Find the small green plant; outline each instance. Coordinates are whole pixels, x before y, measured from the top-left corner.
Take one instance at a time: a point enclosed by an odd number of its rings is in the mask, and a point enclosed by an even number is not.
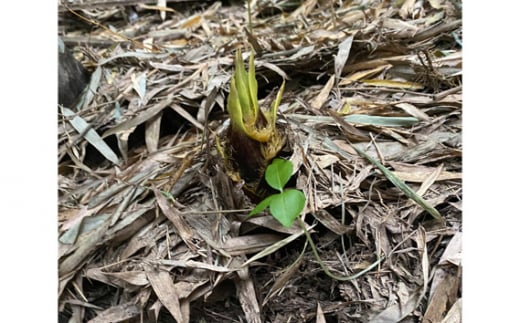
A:
[[[317,249],[302,219],[297,216],[302,212],[306,202],[306,198],[302,191],[294,189],[284,189],[292,174],[293,166],[290,161],[278,158],[275,158],[267,168],[265,174],[266,182],[273,188],[281,192],[269,196],[260,202],[248,215],[251,216],[259,213],[269,207],[271,215],[280,222],[284,227],[290,227],[297,218],[315,257],[327,276],[339,281],[347,281],[355,279],[363,275],[374,268],[385,259],[384,255],[363,270],[349,276],[341,276],[333,274],[320,257]],[[302,253],[305,252],[306,244]]]
[[[269,196],[260,202],[248,215],[251,216],[260,213],[268,207],[273,217],[286,227],[290,227],[298,216],[302,211],[306,202],[306,198],[302,191],[294,189],[284,189],[292,174],[293,166],[291,161],[278,158],[275,158],[270,165],[266,168],[265,177],[267,183],[273,188],[281,192]]]

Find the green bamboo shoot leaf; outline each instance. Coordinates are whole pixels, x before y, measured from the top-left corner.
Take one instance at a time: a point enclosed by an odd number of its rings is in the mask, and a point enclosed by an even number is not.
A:
[[[283,190],[283,193],[272,195],[272,199],[270,202],[270,211],[274,218],[278,220],[282,225],[286,227],[290,227],[298,216],[302,211],[305,205],[306,200],[305,195],[301,191],[293,189]]]
[[[282,192],[283,188],[291,177],[293,166],[291,162],[287,160],[277,158],[266,168],[265,178],[268,184],[272,187]]]
[[[270,116],[269,120],[273,129],[275,128],[276,119],[278,108],[280,104],[284,90],[285,86],[285,80],[283,80],[282,84],[279,90],[275,99],[272,103],[271,105]]]
[[[254,123],[256,120],[257,112],[255,109],[255,105],[252,103],[257,97],[251,98],[249,90],[249,81],[248,74],[245,70],[244,64],[240,50],[238,50],[236,54],[235,63],[235,84],[237,91],[239,101],[243,116],[243,119],[246,124],[250,123]]]
[[[270,204],[272,199],[273,199],[274,195],[271,195],[263,200],[259,203],[257,205],[248,215],[248,217],[251,216],[255,215],[261,212],[267,208]]]
[[[245,127],[243,122],[242,111],[240,104],[240,101],[238,97],[238,91],[236,87],[236,82],[234,76],[231,78],[230,91],[228,98],[228,102],[227,106],[231,121],[232,124],[243,132],[246,133]]]
[[[251,53],[249,63],[248,81],[249,89],[249,93],[251,101],[252,106],[253,104],[253,109],[258,112],[258,104],[257,100],[258,86],[255,73],[254,56],[252,51]]]

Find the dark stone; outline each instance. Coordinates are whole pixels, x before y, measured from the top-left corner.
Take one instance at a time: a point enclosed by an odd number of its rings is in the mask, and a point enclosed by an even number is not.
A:
[[[69,50],[65,46],[63,42],[59,38],[58,49],[58,103],[70,108],[73,107],[81,93],[89,83],[90,75],[82,65],[81,63],[77,61]]]

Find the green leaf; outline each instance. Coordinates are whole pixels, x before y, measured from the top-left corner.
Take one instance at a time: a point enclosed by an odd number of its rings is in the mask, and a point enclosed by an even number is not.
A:
[[[358,153],[367,159],[377,167],[387,178],[393,184],[402,191],[409,198],[410,198],[418,204],[437,220],[444,223],[444,220],[438,211],[414,191],[408,185],[402,181],[383,165],[378,161],[371,157],[362,150],[356,147],[357,146],[352,146]]]
[[[272,199],[270,202],[270,211],[274,218],[278,220],[282,225],[286,227],[290,227],[299,214],[301,213],[305,205],[306,201],[305,195],[301,191],[293,189],[288,189],[279,194],[271,195]]]
[[[278,158],[275,158],[271,164],[266,168],[265,178],[268,184],[273,188],[278,190],[282,192],[284,186],[286,185],[292,174],[293,166],[291,161],[286,160]]]
[[[257,205],[248,215],[248,217],[251,216],[255,215],[261,212],[266,209],[270,205],[271,201],[272,200],[274,195],[271,195],[263,200],[259,203]]]

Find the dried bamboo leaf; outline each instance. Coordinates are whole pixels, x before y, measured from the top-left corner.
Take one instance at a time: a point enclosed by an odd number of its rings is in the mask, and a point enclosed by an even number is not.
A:
[[[189,311],[186,312],[187,316],[184,314],[185,312],[183,309],[184,303],[191,298],[195,299],[199,298],[195,294],[205,288],[209,284],[209,279],[202,279],[198,278],[201,280],[194,282],[179,281],[174,284],[181,302],[181,311],[184,317],[189,317]],[[202,294],[206,294],[203,291]],[[189,306],[189,301],[188,304]]]
[[[399,19],[394,19],[388,18],[383,20],[382,24],[384,29],[390,29],[392,33],[395,38],[402,38],[407,39],[415,35],[420,29],[413,24],[407,22]]]
[[[392,323],[399,322],[407,316],[416,308],[420,301],[421,292],[417,291],[410,293],[407,289],[403,282],[398,282],[398,297],[399,301],[387,307],[381,312],[369,321],[371,323]]]
[[[59,275],[62,276],[66,275],[74,270],[82,263],[85,258],[89,255],[96,249],[96,245],[101,241],[109,227],[109,220],[107,219],[104,223],[83,237],[78,237],[80,238],[76,241],[77,249],[73,253],[65,258],[59,265]]]
[[[429,297],[429,304],[424,315],[424,320],[431,322],[441,322],[442,318],[450,306],[456,302],[459,288],[460,279],[455,271],[447,267],[442,266],[436,269],[433,280],[431,290]]]
[[[264,257],[272,253],[293,241],[305,233],[302,229],[301,231],[288,237],[273,244],[266,248],[249,259],[244,263],[243,262],[242,267],[244,267],[255,261]],[[313,225],[306,229],[309,231],[316,225]]]
[[[360,82],[370,85],[381,87],[385,87],[403,89],[418,90],[423,89],[424,86],[421,84],[413,82],[408,82],[389,80],[367,79],[369,80],[363,80]]]
[[[414,0],[405,0],[400,9],[399,12],[400,17],[404,20],[405,19],[413,15],[415,4],[416,1]]]
[[[393,127],[413,126],[419,122],[418,118],[410,117],[388,117],[367,115],[357,114],[353,114],[345,117],[344,119],[350,123],[376,126]]]
[[[150,221],[146,213],[154,208],[150,203],[146,203],[149,205],[140,205],[140,207],[128,213],[121,219],[116,223],[111,224],[112,226],[109,233],[120,236],[124,233],[130,231],[136,231],[142,227],[143,223],[147,223]]]
[[[442,24],[435,25],[428,28],[419,32],[410,39],[410,41],[415,42],[420,42],[433,37],[453,30],[459,28],[462,24],[462,19],[453,21]]]
[[[353,10],[349,12],[348,12],[343,16],[340,18],[342,22],[349,26],[364,20],[366,17],[365,13],[361,10]]]
[[[146,90],[147,78],[145,73],[141,73],[140,75],[136,77],[135,73],[131,75],[132,86],[133,88],[139,96],[141,100],[141,103],[144,99],[146,94]]]
[[[446,248],[439,261],[439,265],[443,265],[452,264],[460,267],[462,264],[462,232],[459,231],[452,237]]]
[[[166,0],[157,0],[157,7],[159,7],[161,8],[160,13],[160,17],[162,21],[164,21],[166,17],[166,10],[163,9],[168,9],[167,7]]]
[[[335,155],[330,154],[327,154],[323,155],[312,155],[313,159],[316,163],[319,168],[324,169],[332,165],[338,161],[339,161],[339,158]]]
[[[413,105],[409,103],[403,102],[404,103],[399,103],[395,105],[397,107],[401,109],[409,114],[414,117],[415,117],[420,120],[425,121],[430,121],[431,119],[428,115]]]
[[[162,117],[162,111],[157,114],[157,115],[146,121],[145,128],[145,141],[148,152],[152,153],[156,151],[158,147],[160,134],[160,129]]]
[[[83,109],[89,106],[93,99],[95,95],[100,83],[103,70],[101,66],[98,66],[94,72],[91,76],[90,82],[87,88],[83,98],[84,99],[80,100],[81,108],[77,110]],[[81,103],[82,100],[83,103]]]
[[[321,43],[329,40],[333,40],[335,41],[341,39],[345,37],[345,33],[342,31],[332,31],[320,29],[318,29],[308,33],[308,37],[314,42],[317,43]]]
[[[88,205],[88,209],[93,208],[98,206],[109,199],[114,197],[119,194],[123,191],[128,188],[128,186],[133,184],[137,184],[147,177],[149,178],[153,173],[158,170],[152,170],[148,169],[147,171],[143,170],[143,171],[130,178],[127,182],[114,184],[111,187],[90,199]]]
[[[172,260],[165,259],[154,262],[161,265],[178,267],[182,268],[201,269],[207,270],[215,272],[225,273],[234,271],[237,269],[231,269],[223,266],[213,265],[197,261],[189,260],[183,261],[185,260]]]
[[[167,95],[169,96],[158,103],[147,109],[141,112],[135,117],[123,122],[108,130],[104,133],[102,137],[105,138],[113,134],[116,134],[132,128],[137,126],[151,119],[155,116],[161,111],[165,108],[170,105],[173,100],[173,95]]]
[[[117,206],[116,210],[112,213],[110,221],[110,226],[114,226],[114,225],[119,219],[122,214],[128,207],[133,200],[144,191],[145,191],[145,188],[136,186],[130,186],[121,194],[124,196],[122,201]],[[111,235],[106,235],[109,236]]]
[[[420,226],[415,237],[415,242],[416,240],[418,252],[421,260],[421,265],[423,280],[422,288],[421,299],[425,296],[428,288],[428,282],[430,278],[430,273],[429,269],[430,267],[428,249],[427,251],[426,233],[425,229],[421,226]]]
[[[275,296],[287,283],[292,276],[296,275],[299,268],[304,258],[304,253],[306,244],[296,261],[293,262],[283,273],[283,274],[277,277],[267,295],[262,303],[262,306],[265,306],[271,298]]]
[[[290,226],[292,227],[287,228],[280,224],[281,223],[270,215],[260,216],[249,217],[244,223],[251,223],[255,225],[267,228],[274,231],[286,234],[292,234],[296,233],[300,230],[296,227]]]
[[[103,140],[93,128],[82,118],[78,116],[71,110],[65,107],[62,107],[62,111],[63,115],[73,119],[69,120],[69,121],[79,134],[82,134],[86,140],[96,148],[105,158],[117,165],[121,164],[117,156],[107,144]]]
[[[259,67],[264,67],[273,71],[279,75],[285,80],[290,80],[290,77],[280,68],[274,64],[268,62],[262,61],[258,61],[260,62],[254,64]]]
[[[169,64],[157,62],[150,62],[149,64],[153,67],[159,69],[172,72],[181,72],[181,73],[186,71],[196,69],[200,67],[201,66],[196,65],[188,66],[180,64]]]
[[[170,313],[178,323],[188,323],[189,319],[182,314],[178,295],[170,273],[162,270],[157,270],[151,267],[146,271],[146,275],[157,297]]]
[[[316,219],[326,227],[333,232],[338,235],[348,234],[352,234],[354,231],[354,229],[341,223],[328,212],[324,209],[320,209],[313,214]]]
[[[121,259],[127,259],[138,252],[140,249],[148,247],[155,244],[159,235],[161,231],[164,232],[164,230],[158,226],[157,219],[156,221],[148,221],[142,225],[142,226],[131,238],[126,244],[124,248],[121,253]],[[182,241],[180,238],[177,240],[172,239],[170,245],[173,246],[177,245],[178,242]]]
[[[311,107],[317,110],[321,109],[321,108],[325,103],[334,84],[335,77],[332,74],[326,84],[321,90],[319,94],[310,102]]]
[[[350,52],[352,43],[354,38],[353,36],[349,36],[339,44],[338,48],[338,52],[335,58],[335,62],[334,62],[336,81],[337,79],[338,81],[341,76],[342,71],[345,64],[348,59]]]
[[[97,323],[114,322],[114,323],[128,320],[138,316],[141,312],[141,309],[137,305],[132,302],[128,302],[118,305],[112,306],[98,314],[96,317],[88,321],[88,323]]]
[[[239,299],[240,303],[245,315],[247,322],[256,323],[262,323],[260,307],[257,300],[256,294],[256,290],[253,282],[248,273],[246,277],[240,276],[235,279],[235,283],[237,291],[237,295]]]
[[[117,139],[118,147],[123,159],[125,164],[127,164],[128,160],[128,141],[129,137],[134,131],[136,127],[132,127],[134,128],[128,129],[116,135]]]
[[[434,25],[445,18],[445,12],[441,11],[427,17],[425,22],[425,26],[430,26]]]
[[[158,53],[138,52],[124,52],[126,53],[117,54],[113,56],[106,59],[101,59],[98,63],[99,67],[119,58],[126,58],[149,59],[153,59],[162,60],[170,56],[170,53]]]
[[[312,46],[308,46],[300,48],[297,52],[288,58],[286,58],[290,61],[295,61],[306,55],[313,53],[315,49],[315,47],[313,44]]]
[[[305,2],[300,5],[300,7],[291,13],[290,18],[293,19],[297,18],[298,16],[303,15],[304,17],[307,16],[316,5],[318,1],[316,0],[306,0]]]
[[[391,141],[389,142],[382,142],[377,145],[377,150],[375,146],[370,146],[365,152],[370,156],[374,158],[382,158],[383,160],[387,160],[392,158],[392,156],[397,155],[401,153],[406,150],[406,146],[396,141]],[[342,149],[350,154],[354,156],[360,156],[353,147],[354,146],[361,149],[365,149],[366,145],[365,143],[357,143],[350,145],[344,143],[346,142],[339,141],[334,142]]]
[[[417,195],[422,196],[423,196],[435,181],[437,181],[440,175],[443,170],[443,165],[441,164],[430,174],[429,175],[421,185],[421,187],[416,191]]]
[[[417,171],[413,172],[407,171],[406,172],[402,171],[393,171],[393,174],[401,180],[405,182],[409,182],[422,183],[430,176],[431,172],[429,171]],[[439,176],[435,178],[435,181],[441,181],[457,179],[462,179],[462,173],[455,173],[446,171],[442,171]]]
[[[67,244],[73,244],[76,240],[79,235],[88,233],[103,223],[109,218],[109,214],[96,214],[98,215],[85,217],[83,218],[68,230],[59,237],[59,242]]]
[[[374,75],[382,71],[391,67],[392,66],[391,64],[387,64],[386,62],[381,60],[377,62],[382,64],[380,65],[375,67],[367,70],[358,71],[348,76],[339,82],[338,85],[339,86],[347,85],[352,83],[358,81],[362,80],[366,78]]]
[[[83,221],[84,218],[92,214],[96,214],[96,212],[93,212],[83,205],[80,209],[69,209],[59,210],[60,213],[60,222],[63,221],[61,224],[59,229],[61,233],[70,229],[76,226]],[[68,242],[62,241],[64,244]]]
[[[132,285],[137,286],[145,286],[149,284],[149,280],[148,279],[145,271],[127,271],[125,272],[108,272],[102,273],[111,281],[115,281],[120,280]],[[124,288],[126,286],[119,286]]]
[[[60,298],[63,292],[67,286],[70,281],[75,277],[75,273],[71,272],[71,273],[64,275],[60,275],[59,279],[58,288],[58,298]]]
[[[188,121],[191,123],[200,130],[204,131],[204,126],[201,124],[193,117],[183,108],[181,106],[174,103],[169,106],[175,111],[178,113]]]
[[[218,84],[216,78],[212,78],[208,83],[208,91],[206,91],[207,96],[203,99],[199,109],[197,112],[196,120],[203,125],[206,121],[211,112],[217,100],[216,99],[220,89],[221,84]],[[206,127],[204,131],[207,131]]]
[[[428,0],[428,2],[432,8],[437,9],[441,9],[442,7],[441,3],[445,1],[442,0]]]
[[[316,317],[316,323],[326,323],[326,320],[323,311],[319,302],[318,300],[317,304]]]
[[[154,191],[157,202],[164,215],[171,221],[175,228],[178,234],[182,239],[194,252],[197,248],[192,241],[194,234],[190,226],[186,222],[179,211],[171,205],[160,191],[155,187],[153,187],[153,191]]]
[[[242,255],[257,252],[260,250],[264,250],[267,247],[272,245],[276,243],[282,239],[280,235],[267,233],[265,234],[260,234],[248,235],[236,237],[231,237],[226,240],[222,247],[225,251],[231,255]]]
[[[462,321],[462,298],[459,298],[453,305],[448,312],[441,322],[442,323],[461,323]]]

